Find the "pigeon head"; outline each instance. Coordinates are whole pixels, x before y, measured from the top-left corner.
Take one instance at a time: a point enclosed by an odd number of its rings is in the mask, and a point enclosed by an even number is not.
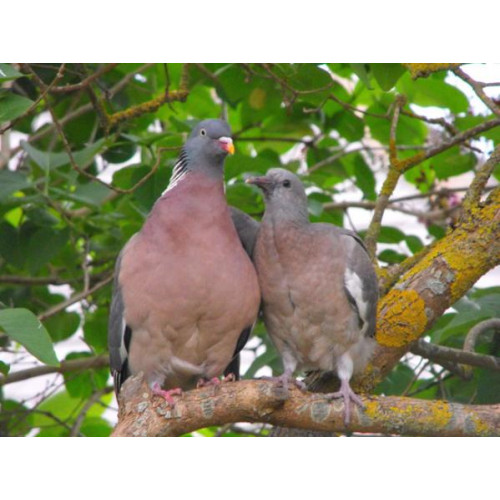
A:
[[[303,184],[296,175],[282,168],[274,168],[269,170],[265,176],[253,177],[246,180],[247,183],[257,185],[263,192],[266,205],[266,211],[271,211],[282,218],[293,218],[308,219],[307,198]]]
[[[197,125],[191,133],[185,145],[184,150],[187,156],[189,164],[194,167],[198,166],[210,169],[211,168],[220,169],[227,154],[234,154],[234,149],[233,142],[231,138],[231,131],[229,125],[225,122],[221,120],[212,119],[202,121]]]

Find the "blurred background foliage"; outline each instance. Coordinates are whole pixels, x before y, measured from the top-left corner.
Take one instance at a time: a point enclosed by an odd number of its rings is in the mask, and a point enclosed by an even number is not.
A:
[[[237,153],[226,161],[227,202],[258,218],[263,214],[263,201],[255,188],[244,183],[245,176],[259,174],[279,165],[301,174],[308,189],[311,220],[343,225],[364,234],[387,172],[391,147],[400,161],[443,147],[407,171],[392,195],[378,238],[377,257],[381,268],[401,263],[444,235],[458,217],[462,198],[475,172],[500,141],[500,119],[494,108],[499,88],[480,81],[485,100],[470,83],[466,65],[332,64],[0,64],[0,363],[0,435],[74,436],[108,436],[116,420],[116,406],[106,361],[107,319],[114,262],[122,246],[141,226],[147,214],[168,183],[170,172],[188,132],[199,119],[225,117],[232,127]],[[375,392],[470,403],[500,403],[500,372],[477,367],[467,376],[452,367],[415,354],[405,356]],[[480,321],[500,316],[500,287],[473,288],[436,322],[425,339],[445,347],[462,348],[467,332]],[[244,377],[282,372],[278,358],[260,322],[244,356]],[[199,431],[203,435],[266,435],[267,427],[236,425]],[[477,341],[477,352],[499,356],[500,339],[498,330],[491,329]],[[492,84],[500,80],[500,66],[489,65]],[[497,165],[486,189],[498,184],[500,169]],[[44,369],[64,372],[39,377]],[[395,109],[400,113],[395,127]]]

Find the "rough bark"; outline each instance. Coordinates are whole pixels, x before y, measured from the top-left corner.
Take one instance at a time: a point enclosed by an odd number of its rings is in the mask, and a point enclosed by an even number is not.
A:
[[[285,399],[273,380],[256,380],[224,383],[217,388],[211,387],[190,391],[177,398],[174,409],[168,407],[162,398],[152,395],[141,376],[128,379],[124,385],[120,397],[119,421],[112,436],[177,436],[209,426],[217,426],[235,422],[262,422],[280,426],[327,432],[339,432],[375,433],[420,436],[500,436],[500,405],[484,405],[480,406],[456,404],[443,401],[429,401],[399,397],[364,397],[365,410],[354,409],[350,426],[347,430],[343,423],[343,401],[328,402],[319,394],[300,391],[292,386],[289,399]]]

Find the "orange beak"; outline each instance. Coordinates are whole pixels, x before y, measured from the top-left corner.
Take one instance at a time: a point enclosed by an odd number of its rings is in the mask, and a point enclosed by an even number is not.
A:
[[[222,149],[226,151],[230,154],[234,154],[235,150],[233,142],[231,138],[229,137],[219,137],[218,141]]]

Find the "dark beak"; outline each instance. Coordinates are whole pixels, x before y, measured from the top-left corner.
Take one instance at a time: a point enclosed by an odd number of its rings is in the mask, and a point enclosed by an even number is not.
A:
[[[261,176],[257,177],[251,177],[246,179],[245,182],[249,184],[253,184],[257,186],[265,192],[269,192],[272,188],[274,183],[273,182],[271,178],[266,176]]]

